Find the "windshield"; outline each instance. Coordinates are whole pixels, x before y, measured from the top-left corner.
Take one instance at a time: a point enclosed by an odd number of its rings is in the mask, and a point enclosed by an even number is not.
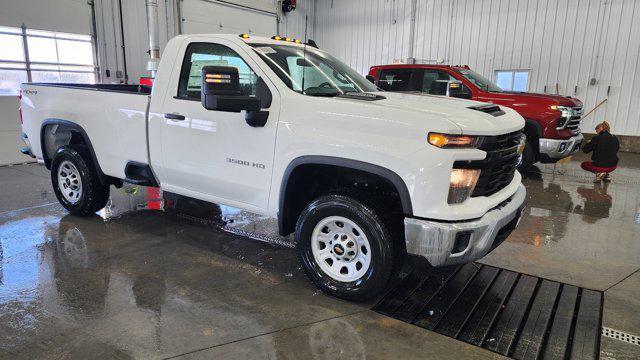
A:
[[[492,92],[503,92],[503,90],[490,80],[479,74],[471,70],[462,68],[454,68],[454,70],[461,74],[465,78],[474,84],[481,89],[485,91]]]
[[[265,44],[250,44],[259,55],[269,66],[285,83],[291,89],[299,93],[311,96],[334,96],[352,93],[359,93],[379,91],[376,86],[352,69],[332,56],[309,46],[306,49],[306,61],[303,52],[303,48],[297,46]]]

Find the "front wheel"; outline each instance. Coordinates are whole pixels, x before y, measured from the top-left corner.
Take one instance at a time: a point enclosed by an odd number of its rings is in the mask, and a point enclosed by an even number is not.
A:
[[[520,156],[518,160],[517,169],[521,174],[525,174],[535,162],[535,158],[536,156],[534,147],[529,139],[527,139],[524,151]]]
[[[85,160],[89,157],[81,155],[82,149],[78,149],[68,146],[63,146],[57,150],[53,158],[51,168],[51,178],[54,191],[59,201],[71,214],[85,216],[92,214],[106,206],[109,198],[110,189],[108,185],[104,185],[99,181],[96,170],[93,166],[92,162]]]
[[[311,281],[324,292],[340,298],[352,301],[365,301],[380,293],[386,286],[394,270],[393,238],[382,218],[373,210],[357,200],[342,195],[330,195],[319,198],[312,202],[304,209],[297,222],[295,235],[298,257],[305,272]]]

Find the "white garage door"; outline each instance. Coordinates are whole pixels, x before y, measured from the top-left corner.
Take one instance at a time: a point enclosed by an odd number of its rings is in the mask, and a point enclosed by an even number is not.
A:
[[[274,2],[269,0],[238,1],[232,2],[228,1],[184,0],[181,4],[182,32],[186,34],[203,33],[232,33],[236,34],[247,33],[264,36],[272,36],[276,34],[277,24]]]

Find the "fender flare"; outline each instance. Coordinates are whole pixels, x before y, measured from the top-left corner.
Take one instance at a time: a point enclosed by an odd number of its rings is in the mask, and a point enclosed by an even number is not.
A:
[[[60,125],[71,129],[79,134],[87,145],[88,151],[95,166],[99,181],[103,184],[110,184],[107,175],[104,174],[100,166],[89,137],[85,130],[78,124],[64,119],[54,118],[48,118],[43,121],[40,131],[40,141],[44,163],[47,169],[51,169],[51,163],[52,159],[49,158],[45,147],[45,127],[52,125]]]
[[[405,182],[398,174],[384,167],[377,165],[357,160],[337,157],[317,155],[309,155],[296,158],[291,161],[285,170],[281,181],[279,197],[278,218],[278,225],[281,232],[284,227],[284,219],[283,210],[287,201],[286,196],[286,192],[290,177],[294,170],[300,166],[305,165],[329,165],[358,170],[376,175],[390,182],[394,187],[398,193],[404,214],[409,216],[413,214],[412,207],[411,197]]]
[[[543,130],[541,125],[537,121],[530,119],[525,118],[525,126],[523,131],[528,138],[530,135],[534,135],[536,138],[538,140],[543,137]],[[539,156],[539,141],[532,141],[534,142],[532,144],[535,150],[536,158]]]
[[[543,132],[541,125],[536,121],[531,119],[526,119],[525,117],[525,132],[526,134],[527,130],[531,131],[534,131],[538,138],[542,138]]]

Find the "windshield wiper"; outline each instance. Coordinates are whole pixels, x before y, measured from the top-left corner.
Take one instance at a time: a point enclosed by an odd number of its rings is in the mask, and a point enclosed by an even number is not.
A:
[[[337,92],[335,93],[321,93],[305,92],[304,94],[309,96],[324,97],[333,97],[341,95],[342,94]]]
[[[376,94],[364,92],[348,92],[346,93],[337,95],[340,97],[354,99],[370,101],[374,101],[378,100],[387,99],[384,96]]]

